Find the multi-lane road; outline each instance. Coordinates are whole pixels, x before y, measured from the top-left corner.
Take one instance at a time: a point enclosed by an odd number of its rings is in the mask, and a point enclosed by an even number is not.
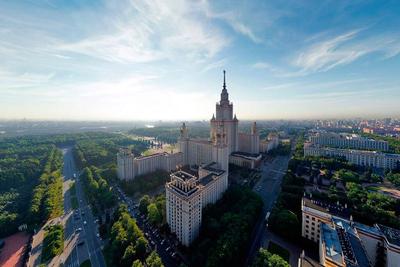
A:
[[[73,267],[78,266],[83,262],[89,258],[92,266],[107,267],[102,252],[102,241],[98,236],[98,226],[87,202],[84,194],[78,171],[75,164],[72,152],[72,148],[62,148],[64,164],[63,171],[64,184],[63,182],[64,204],[64,213],[61,219],[65,228],[65,235],[64,250],[62,254],[56,257],[50,262],[49,266],[58,266],[62,265],[68,267]],[[76,192],[75,194],[78,203],[78,207],[75,211],[71,205],[71,193],[70,186],[75,183]]]
[[[260,195],[262,199],[264,204],[262,213],[259,221],[253,231],[252,240],[248,253],[248,256],[246,260],[246,267],[250,264],[266,237],[267,231],[266,224],[264,218],[266,217],[267,213],[271,211],[278,196],[280,191],[281,187],[282,178],[286,173],[291,155],[294,149],[295,142],[292,142],[292,149],[290,155],[284,156],[278,156],[270,160],[266,160],[261,167],[262,171],[262,175],[260,180],[254,185],[253,190]]]

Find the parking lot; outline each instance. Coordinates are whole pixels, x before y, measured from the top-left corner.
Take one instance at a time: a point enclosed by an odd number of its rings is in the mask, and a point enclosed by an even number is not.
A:
[[[125,204],[128,206],[128,210],[132,217],[136,219],[138,225],[145,235],[149,243],[149,249],[155,249],[161,258],[163,263],[167,267],[171,267],[178,266],[181,262],[181,258],[177,250],[178,241],[171,235],[167,235],[160,233],[159,229],[158,229],[149,223],[148,220],[144,214],[141,214],[138,208],[138,203],[136,203],[130,198],[117,186],[116,189],[118,196],[120,202]]]

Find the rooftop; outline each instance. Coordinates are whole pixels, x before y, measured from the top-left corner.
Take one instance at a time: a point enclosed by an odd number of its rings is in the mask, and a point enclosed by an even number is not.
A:
[[[326,257],[339,264],[343,264],[342,250],[338,235],[335,229],[324,223],[321,223],[321,235],[322,241],[325,247],[325,253]]]
[[[252,153],[242,152],[236,151],[238,152],[232,152],[231,155],[236,157],[240,157],[250,159],[256,159],[262,155],[260,154],[256,154]]]
[[[220,175],[224,173],[224,170],[222,170],[218,168],[217,167],[215,162],[211,162],[213,163],[210,163],[201,167],[201,168],[206,170],[210,172],[212,172],[218,175]]]
[[[350,213],[349,209],[344,206],[337,203],[333,203],[314,199],[307,197],[303,197],[303,202],[304,206],[323,212],[331,214],[335,216],[337,216],[348,219],[350,218]]]
[[[395,229],[390,227],[378,224],[377,226],[381,231],[387,240],[390,244],[395,245],[400,247],[400,230]]]
[[[174,176],[183,180],[186,181],[194,178],[195,180],[196,178],[197,177],[186,172],[179,170],[181,171],[177,171],[171,174],[171,176]]]
[[[199,180],[199,184],[203,186],[205,186],[214,180],[213,177],[214,179],[214,174],[211,173],[209,174],[204,177],[200,179]]]
[[[334,218],[333,220],[339,239],[343,253],[347,266],[357,266],[364,267],[370,266],[369,260],[358,236],[353,227],[353,224],[346,220],[338,218]]]

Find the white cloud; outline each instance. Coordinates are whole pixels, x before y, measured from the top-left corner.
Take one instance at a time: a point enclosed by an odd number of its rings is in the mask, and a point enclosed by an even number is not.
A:
[[[229,38],[225,37],[220,30],[209,23],[203,13],[198,9],[198,5],[185,1],[132,1],[110,6],[110,17],[104,18],[109,28],[106,34],[103,30],[101,35],[95,33],[82,40],[62,45],[60,49],[83,54],[109,61],[126,63],[135,62],[149,62],[163,59],[178,60],[187,57],[193,60],[201,60],[213,57],[229,44]]]
[[[292,76],[301,75],[315,72],[326,71],[341,65],[346,65],[368,54],[377,52],[381,52],[386,58],[396,56],[400,51],[400,38],[390,34],[374,36],[375,37],[363,38],[360,34],[361,30],[355,30],[337,36],[327,40],[318,41],[307,47],[297,54],[291,62],[293,66],[300,68],[299,72],[292,73]]]

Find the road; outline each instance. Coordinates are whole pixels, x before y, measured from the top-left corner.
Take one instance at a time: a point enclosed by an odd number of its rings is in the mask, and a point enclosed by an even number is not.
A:
[[[290,155],[284,156],[278,156],[272,159],[272,161],[265,161],[262,166],[262,175],[260,180],[254,185],[253,190],[258,193],[261,197],[263,201],[264,205],[262,213],[260,219],[257,224],[253,231],[252,237],[252,241],[249,249],[246,261],[245,266],[249,266],[254,258],[257,252],[264,242],[267,234],[267,230],[265,221],[265,217],[267,213],[271,211],[278,196],[281,188],[282,179],[286,172],[288,167],[288,163],[292,154],[294,147],[295,142],[292,142],[292,151]]]
[[[64,201],[64,214],[61,219],[65,227],[65,235],[64,250],[62,254],[56,257],[50,262],[49,266],[59,266],[63,264],[64,266],[71,267],[79,266],[85,260],[90,259],[92,266],[107,267],[101,250],[103,245],[101,240],[97,236],[98,228],[90,208],[86,200],[81,183],[79,179],[79,174],[74,161],[71,147],[62,149],[64,163],[63,172],[63,177],[64,181],[63,185]],[[78,201],[78,209],[74,211],[71,205],[71,194],[70,185],[75,182],[76,193],[76,197]],[[76,178],[74,178],[74,174],[76,174]]]

